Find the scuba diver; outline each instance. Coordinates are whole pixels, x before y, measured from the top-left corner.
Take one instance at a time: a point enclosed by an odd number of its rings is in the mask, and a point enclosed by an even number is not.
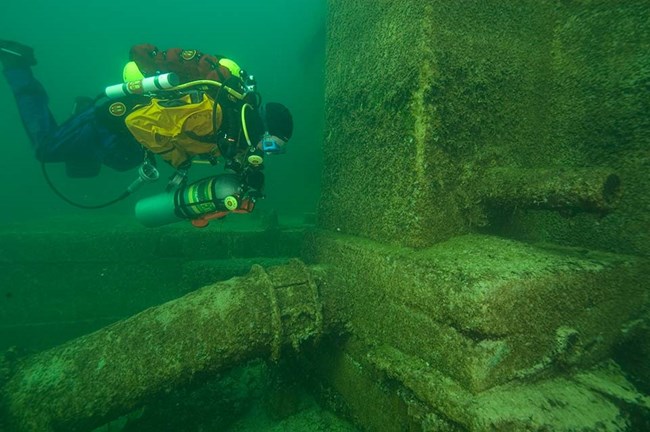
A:
[[[156,226],[188,218],[197,227],[205,226],[210,219],[220,218],[231,212],[251,212],[256,200],[263,196],[265,155],[283,153],[293,131],[293,119],[285,105],[271,102],[263,104],[254,78],[228,58],[177,48],[162,50],[150,44],[135,45],[130,51],[130,60],[123,69],[123,83],[110,86],[96,98],[77,98],[73,115],[62,124],[58,125],[48,106],[48,96],[42,85],[33,75],[31,67],[37,64],[32,48],[13,41],[0,40],[0,60],[6,80],[15,98],[20,117],[38,160],[42,162],[46,179],[57,195],[72,204],[85,208],[101,208],[125,198],[141,185],[157,179],[156,155],[176,169],[162,194],[140,200],[136,205],[136,217],[145,225]],[[44,163],[64,162],[68,177],[95,177],[103,164],[120,172],[139,167],[138,177],[121,196],[100,205],[90,206],[76,203],[61,194],[50,181]],[[217,164],[220,158],[224,159],[227,172],[188,184],[188,171],[193,163]]]

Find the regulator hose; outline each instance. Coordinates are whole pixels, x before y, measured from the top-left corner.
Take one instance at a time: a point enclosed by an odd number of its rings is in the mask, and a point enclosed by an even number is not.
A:
[[[132,193],[128,190],[127,190],[117,197],[109,201],[100,204],[92,205],[83,204],[76,202],[72,200],[66,196],[59,190],[56,187],[52,181],[45,167],[46,163],[41,161],[41,166],[42,172],[46,182],[52,191],[60,198],[67,203],[73,206],[84,209],[99,209],[107,207],[125,199]]]

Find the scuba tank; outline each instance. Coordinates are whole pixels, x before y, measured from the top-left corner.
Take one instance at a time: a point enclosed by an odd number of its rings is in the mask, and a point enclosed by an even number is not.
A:
[[[141,79],[136,81],[130,81],[120,84],[111,85],[105,88],[105,95],[110,99],[114,99],[133,94],[144,94],[156,92],[177,86],[180,82],[178,76],[172,72]]]
[[[159,194],[142,199],[137,202],[135,208],[135,215],[137,220],[147,227],[156,227],[184,220],[191,220],[195,226],[200,227],[206,226],[209,219],[222,217],[231,212],[248,212],[252,211],[254,200],[246,195],[246,188],[237,174],[221,174],[199,180],[189,185],[183,186],[173,191]]]

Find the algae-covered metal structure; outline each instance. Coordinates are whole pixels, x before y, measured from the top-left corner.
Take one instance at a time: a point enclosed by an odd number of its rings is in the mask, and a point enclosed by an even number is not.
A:
[[[89,430],[149,403],[152,398],[256,358],[288,363],[290,372],[322,404],[365,431],[560,431],[641,431],[650,429],[650,122],[650,9],[647,1],[566,0],[512,1],[329,0],[326,60],[324,166],[316,225],[307,227],[236,232],[136,229],[119,232],[127,241],[118,252],[96,246],[111,242],[114,233],[69,245],[57,259],[85,274],[101,289],[112,272],[130,272],[138,285],[160,285],[159,305],[143,311],[146,301],[132,306],[133,315],[108,325],[76,311],[95,332],[5,364],[1,374],[0,407],[6,425],[16,431]],[[3,276],[9,282],[15,265],[44,267],[54,281],[61,271],[38,245],[44,235],[4,233]],[[15,285],[11,305],[0,326],[20,326],[30,302],[15,305],[29,290]],[[90,259],[75,263],[80,247]],[[157,262],[140,263],[142,255],[156,256]],[[39,328],[32,336],[41,345],[44,330]],[[243,275],[253,262],[261,263],[249,275]],[[57,311],[43,310],[51,322]]]
[[[648,99],[650,29],[648,2],[566,1],[507,2],[503,1],[405,1],[351,2],[332,0],[329,9],[327,64],[325,166],[319,219],[321,229],[308,244],[311,260],[334,267],[341,283],[335,285],[352,329],[348,343],[317,368],[339,389],[369,430],[555,430],[644,430],[648,422],[630,413],[648,412],[648,368],[648,255],[650,251],[650,201]],[[639,394],[623,397],[626,373],[638,380]]]

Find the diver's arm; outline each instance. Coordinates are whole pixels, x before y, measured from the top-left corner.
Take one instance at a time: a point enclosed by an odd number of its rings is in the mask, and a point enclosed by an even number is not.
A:
[[[232,76],[230,70],[226,67],[219,64],[219,58],[215,56],[203,53],[197,50],[189,50],[178,48],[173,48],[166,50],[161,50],[155,46],[150,44],[140,44],[132,47],[130,51],[130,59],[135,62],[142,73],[146,76],[152,76],[161,73],[173,72],[178,75],[182,83],[203,79],[207,79],[222,82],[228,81]]]

